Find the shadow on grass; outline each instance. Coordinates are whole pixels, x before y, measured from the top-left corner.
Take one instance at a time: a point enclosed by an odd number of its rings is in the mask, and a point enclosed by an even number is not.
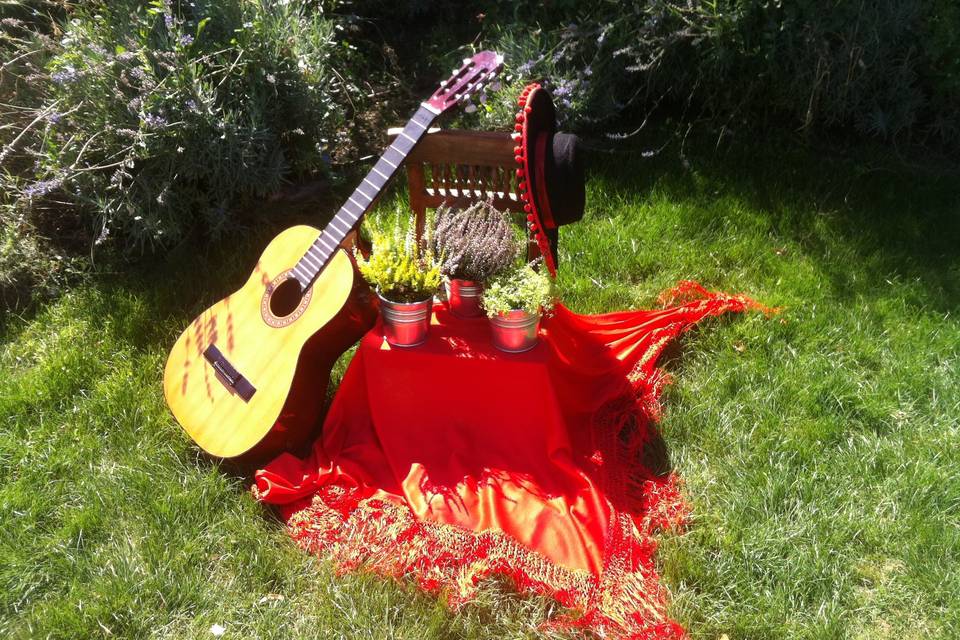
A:
[[[852,158],[819,155],[812,150],[774,144],[688,154],[689,169],[671,149],[650,160],[629,154],[591,156],[591,174],[613,196],[642,202],[655,194],[667,201],[693,205],[682,222],[682,232],[694,237],[711,238],[749,225],[751,234],[761,224],[772,241],[789,243],[811,260],[836,298],[848,301],[862,297],[870,300],[899,282],[911,281],[912,303],[943,313],[955,312],[960,304],[960,176],[945,174],[938,175],[882,166],[864,152]],[[720,219],[714,204],[719,198],[739,205],[747,219]],[[615,210],[592,204],[591,214],[602,217]]]

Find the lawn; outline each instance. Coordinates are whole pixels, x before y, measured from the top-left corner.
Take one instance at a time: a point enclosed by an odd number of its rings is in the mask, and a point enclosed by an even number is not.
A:
[[[662,538],[658,561],[672,597],[671,613],[696,638],[946,638],[960,636],[960,208],[956,176],[934,177],[889,169],[866,155],[844,159],[771,145],[733,152],[693,154],[682,163],[674,152],[653,159],[624,155],[597,157],[591,170],[587,218],[562,232],[560,295],[575,310],[590,312],[654,305],[657,293],[688,277],[715,289],[745,293],[783,310],[773,318],[757,314],[708,322],[668,354],[665,364],[676,380],[666,393],[662,431],[693,513],[684,533]],[[241,282],[270,234],[260,232],[241,249],[182,250],[169,261],[142,272],[96,278],[24,317],[6,318],[0,336],[0,636],[14,638],[209,637],[212,623],[226,626],[226,638],[355,638],[536,637],[550,602],[513,596],[504,585],[490,585],[481,602],[455,615],[408,585],[361,575],[335,577],[330,567],[296,549],[277,520],[246,492],[250,481],[206,459],[190,443],[164,407],[160,382],[166,351],[191,316]]]

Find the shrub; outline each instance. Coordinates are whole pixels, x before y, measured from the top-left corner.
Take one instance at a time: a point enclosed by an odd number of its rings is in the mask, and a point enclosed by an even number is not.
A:
[[[513,83],[486,108],[487,125],[508,126],[517,107],[512,101],[525,81],[545,80],[552,90],[565,128],[621,136],[633,133],[655,109],[686,127],[691,122],[707,123],[725,133],[767,125],[814,133],[840,129],[866,137],[959,148],[960,140],[960,33],[957,29],[960,6],[948,0],[884,0],[869,3],[803,1],[729,0],[720,2],[661,0],[625,3],[615,0],[586,3],[560,0],[544,12],[538,2],[479,4],[463,13],[486,12],[482,24],[484,44],[504,52]]]
[[[440,260],[433,254],[431,238],[427,237],[417,240],[412,226],[408,223],[405,230],[397,217],[391,230],[387,231],[368,218],[364,223],[365,229],[371,240],[372,248],[369,258],[364,258],[359,252],[355,252],[359,270],[367,282],[376,288],[383,297],[394,302],[416,302],[433,295],[441,284]]]
[[[484,281],[513,264],[521,250],[516,237],[517,231],[507,214],[496,209],[489,203],[479,202],[466,209],[456,209],[444,206],[437,210],[435,219],[434,244],[436,254],[442,256],[441,272],[448,277],[476,281]]]
[[[534,314],[549,310],[552,306],[552,282],[549,276],[536,270],[532,264],[523,264],[501,273],[488,282],[483,294],[483,305],[490,317],[513,310],[521,310]]]
[[[42,20],[47,3],[13,3],[18,12],[1,23],[0,44],[11,62],[4,63],[0,85],[6,127],[0,131],[2,209],[6,222],[22,216],[39,226],[50,217],[75,217],[82,223],[69,226],[83,230],[91,243],[134,255],[145,249],[167,249],[195,229],[215,238],[237,220],[233,215],[247,203],[272,193],[287,179],[322,170],[329,151],[336,143],[359,89],[339,68],[355,62],[336,21],[313,3],[302,0],[266,3],[239,0],[151,1],[121,0],[58,5],[63,17],[58,24]],[[51,31],[63,31],[59,39],[47,34]]]

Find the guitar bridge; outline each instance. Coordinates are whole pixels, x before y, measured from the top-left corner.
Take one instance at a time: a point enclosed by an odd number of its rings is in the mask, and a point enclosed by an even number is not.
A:
[[[217,379],[246,402],[249,402],[256,391],[255,387],[237,371],[215,345],[211,344],[202,354],[217,373]]]

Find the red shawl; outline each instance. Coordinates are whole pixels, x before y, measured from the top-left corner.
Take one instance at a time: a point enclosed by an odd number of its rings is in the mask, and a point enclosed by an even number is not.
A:
[[[491,348],[485,319],[462,320],[438,309],[427,344],[411,349],[390,349],[377,327],[364,338],[344,377],[311,455],[303,460],[284,453],[256,474],[255,495],[265,502],[279,505],[292,537],[308,551],[332,557],[341,571],[362,567],[389,576],[410,576],[425,590],[442,593],[454,607],[472,598],[480,581],[496,573],[511,578],[518,589],[552,596],[572,611],[552,624],[585,626],[608,635],[648,638],[680,638],[684,630],[666,616],[666,597],[654,568],[655,532],[681,525],[686,511],[675,477],[663,469],[662,445],[654,425],[659,415],[658,396],[668,377],[654,365],[667,344],[703,318],[759,306],[745,297],[708,292],[693,282],[683,282],[663,299],[672,308],[581,316],[560,305],[544,322],[539,346],[526,354],[503,354]]]

